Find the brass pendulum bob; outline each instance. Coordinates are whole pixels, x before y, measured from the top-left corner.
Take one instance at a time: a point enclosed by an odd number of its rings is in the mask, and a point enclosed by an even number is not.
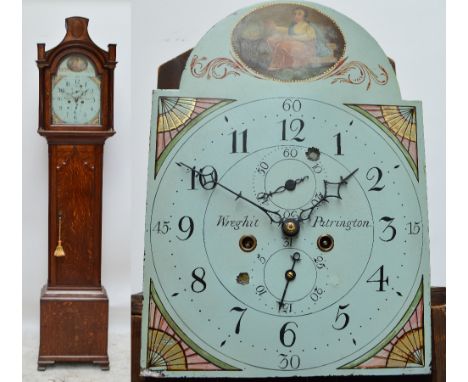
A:
[[[62,218],[60,214],[59,217],[59,234],[58,243],[56,248],[54,252],[54,256],[57,257],[64,257],[65,255],[64,248],[63,250],[61,239],[61,220]]]

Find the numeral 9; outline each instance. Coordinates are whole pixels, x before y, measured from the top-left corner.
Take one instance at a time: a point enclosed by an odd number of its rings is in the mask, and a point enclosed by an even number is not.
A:
[[[178,239],[183,241],[187,240],[192,236],[194,229],[194,223],[193,219],[189,216],[184,216],[179,220],[178,227],[181,232],[188,234],[187,235],[186,237],[181,237],[177,236]],[[187,222],[188,220],[188,225],[184,222]]]

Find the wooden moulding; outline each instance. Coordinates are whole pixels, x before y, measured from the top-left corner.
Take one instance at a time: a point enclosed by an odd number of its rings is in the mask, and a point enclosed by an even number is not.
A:
[[[433,287],[431,291],[432,307],[432,334],[433,344],[432,374],[428,375],[386,376],[378,377],[374,376],[366,377],[361,376],[329,377],[277,378],[273,380],[277,382],[285,381],[290,382],[294,380],[312,382],[378,382],[445,382],[445,360],[446,356],[445,351],[445,313],[446,309],[445,300],[446,287]],[[141,337],[141,316],[143,305],[143,294],[139,293],[131,296],[131,382],[142,382],[155,381],[157,378],[144,377],[140,377],[140,359]],[[210,381],[217,382],[232,382],[231,378],[210,378]],[[184,378],[184,381],[200,381],[200,378]],[[262,379],[249,379],[259,381]]]

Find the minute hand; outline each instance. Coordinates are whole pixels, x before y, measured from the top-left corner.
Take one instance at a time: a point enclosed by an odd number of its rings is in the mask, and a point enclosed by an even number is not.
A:
[[[298,220],[301,222],[310,219],[311,216],[314,209],[324,202],[328,202],[328,198],[336,198],[341,199],[340,190],[342,186],[347,184],[348,180],[360,169],[357,168],[345,177],[340,177],[340,182],[330,182],[324,179],[324,194],[321,194],[321,197],[310,207],[301,211]],[[329,190],[333,185],[337,188],[333,191]]]
[[[241,191],[237,192],[220,183],[217,179],[212,179],[212,183],[216,186],[221,188],[236,196],[236,200],[241,199],[260,209],[262,211],[267,215],[272,223],[282,223],[283,220],[281,215],[276,211],[272,211],[263,207],[250,199],[243,196]],[[185,167],[200,176],[206,176],[206,175],[182,162],[176,162],[177,165],[181,167]]]

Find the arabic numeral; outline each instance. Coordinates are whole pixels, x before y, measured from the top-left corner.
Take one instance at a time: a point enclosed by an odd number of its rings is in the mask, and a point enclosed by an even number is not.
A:
[[[317,174],[321,173],[323,170],[322,166],[319,164],[315,164],[312,168],[313,172]]]
[[[265,264],[266,262],[266,261],[265,257],[264,257],[259,254],[257,254],[257,258],[261,264]]]
[[[193,219],[189,216],[184,216],[182,217],[181,217],[178,223],[178,227],[179,229],[182,233],[186,233],[188,235],[185,237],[180,237],[177,235],[178,239],[183,241],[187,240],[192,236],[194,229],[194,223]]]
[[[312,260],[314,261],[314,262],[317,269],[321,269],[325,267],[324,260],[323,256],[318,256]]]
[[[382,170],[378,167],[371,167],[368,171],[366,175],[366,178],[370,181],[374,181],[372,180],[376,179],[373,186],[367,191],[381,191],[386,186],[384,185],[379,185],[380,182],[383,176],[383,174]]]
[[[296,340],[296,334],[293,329],[289,328],[288,329],[288,325],[291,325],[298,329],[298,325],[294,322],[287,322],[281,327],[279,337],[280,337],[280,341],[284,347],[292,347],[294,344]]]
[[[234,307],[229,311],[233,312],[233,311],[237,312],[241,312],[240,317],[236,325],[235,330],[235,334],[239,334],[240,332],[240,327],[241,321],[244,315],[247,310],[247,308],[243,308],[239,307],[235,306],[237,307]]]
[[[340,310],[344,310],[349,307],[349,304],[345,305],[339,305],[337,313],[335,318],[335,322],[336,323],[332,324],[332,327],[337,330],[341,330],[345,329],[348,325],[350,320],[350,315],[344,312],[340,312]],[[336,325],[340,320],[343,323],[340,325]]]
[[[285,99],[282,106],[284,111],[291,111],[298,112],[300,111],[302,106],[301,101],[297,99],[293,100],[288,98],[289,99]]]
[[[288,237],[283,239],[283,247],[291,247],[292,245],[292,237]]]
[[[168,221],[158,221],[154,226],[152,230],[158,234],[164,235],[168,233],[170,230],[171,229],[169,224],[171,223]]]
[[[382,241],[387,242],[392,241],[395,237],[397,233],[397,232],[396,228],[392,225],[392,222],[396,219],[388,216],[384,216],[379,220],[387,223],[386,227],[383,229],[382,234],[384,234],[388,230],[389,234],[387,238],[379,237]]]
[[[315,288],[311,294],[310,297],[312,300],[312,301],[316,302],[320,299],[324,292],[324,290],[318,287],[315,287]]]
[[[367,283],[379,283],[379,288],[376,290],[379,292],[383,292],[385,291],[384,286],[384,284],[389,285],[389,280],[388,276],[386,277],[385,278],[384,268],[383,264],[367,281]]]
[[[196,267],[192,272],[192,276],[194,280],[191,284],[191,288],[194,293],[200,293],[204,291],[206,289],[207,285],[204,279],[206,272],[204,268],[202,267]]]
[[[196,171],[196,167],[191,168],[191,190],[196,190],[197,179],[200,184],[205,190],[210,190],[215,187],[218,180],[217,170],[212,166],[205,166]]]
[[[280,361],[279,366],[280,369],[284,370],[289,368],[295,370],[299,368],[300,364],[300,357],[297,355],[292,355],[290,356],[286,354],[280,354],[279,356],[281,357]]]
[[[298,153],[297,149],[293,148],[286,148],[283,152],[283,157],[288,158],[293,158],[297,157]]]
[[[282,140],[284,141],[291,140],[299,142],[302,142],[306,139],[303,137],[299,137],[301,133],[305,126],[304,120],[300,119],[296,118],[296,119],[291,120],[289,124],[288,124],[286,119],[285,119],[280,122],[282,125]],[[288,138],[288,136],[292,136],[293,137]]]
[[[411,222],[407,223],[407,225],[409,227],[409,231],[408,229],[410,235],[416,235],[420,233],[421,229],[421,223],[419,222]]]
[[[256,294],[260,295],[260,296],[266,293],[266,289],[265,286],[261,285],[260,285],[256,287]]]
[[[265,175],[268,169],[269,169],[269,165],[265,162],[260,162],[260,163],[256,170],[259,173],[263,175]]]
[[[280,304],[279,302],[279,312],[286,313],[291,313],[292,311],[292,303],[284,303]]]
[[[282,212],[282,216],[284,219],[289,218],[298,218],[299,216],[300,210],[286,210]]]

